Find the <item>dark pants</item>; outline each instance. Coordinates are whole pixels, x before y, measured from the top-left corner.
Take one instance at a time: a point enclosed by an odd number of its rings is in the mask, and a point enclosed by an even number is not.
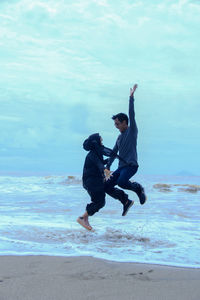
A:
[[[95,214],[97,212],[103,207],[104,207],[105,203],[105,194],[104,190],[96,190],[94,191],[86,189],[91,198],[91,203],[86,205],[86,210],[89,216],[91,216]]]
[[[125,204],[126,203],[128,199],[128,195],[124,193],[125,192],[121,190],[114,187],[117,185],[122,188],[125,189],[131,190],[136,192],[134,189],[134,184],[129,181],[130,178],[134,175],[135,175],[138,169],[138,166],[126,166],[124,167],[118,168],[112,175],[109,180],[105,183],[105,190],[107,194],[114,198],[119,200],[122,204]]]

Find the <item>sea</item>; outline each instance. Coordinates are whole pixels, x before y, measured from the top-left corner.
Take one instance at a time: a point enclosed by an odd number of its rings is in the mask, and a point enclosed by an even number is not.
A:
[[[106,195],[106,206],[89,219],[93,229],[90,233],[79,225],[76,220],[85,210],[86,205],[90,202],[89,194],[83,189],[80,175],[56,175],[40,176],[36,174],[30,176],[0,176],[0,255],[42,255],[65,256],[91,256],[119,262],[126,262],[149,263],[174,266],[200,268],[200,177],[186,176],[147,176],[137,175],[134,180],[141,183],[145,188],[148,199],[144,205],[140,205],[137,195],[128,190],[129,198],[136,201],[126,216],[122,218],[122,204],[118,201]]]

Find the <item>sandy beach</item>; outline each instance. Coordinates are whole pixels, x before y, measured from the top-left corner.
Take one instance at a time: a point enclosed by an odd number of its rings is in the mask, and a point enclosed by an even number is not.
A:
[[[103,260],[90,257],[62,257],[40,256],[0,256],[0,300],[49,300],[53,299],[58,300],[64,299],[71,300],[78,300],[115,299],[132,300],[130,299],[143,300],[167,299],[174,300],[200,300],[200,269],[170,267],[148,264],[126,263],[122,263]]]

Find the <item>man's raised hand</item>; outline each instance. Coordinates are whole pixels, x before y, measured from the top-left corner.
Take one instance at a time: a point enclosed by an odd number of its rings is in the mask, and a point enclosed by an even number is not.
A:
[[[133,97],[134,93],[138,86],[136,83],[133,87],[134,88],[130,88],[130,97]]]

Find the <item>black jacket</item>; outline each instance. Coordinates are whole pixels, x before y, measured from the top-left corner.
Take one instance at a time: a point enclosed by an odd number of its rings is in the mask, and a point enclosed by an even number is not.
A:
[[[94,134],[92,134],[89,138],[84,141],[83,146],[84,149],[89,152],[86,157],[83,169],[83,174],[82,178],[83,182],[83,187],[88,190],[94,191],[98,191],[104,189],[104,166],[107,162],[108,161],[103,159],[103,151],[104,147],[101,144],[100,137],[98,133]]]

